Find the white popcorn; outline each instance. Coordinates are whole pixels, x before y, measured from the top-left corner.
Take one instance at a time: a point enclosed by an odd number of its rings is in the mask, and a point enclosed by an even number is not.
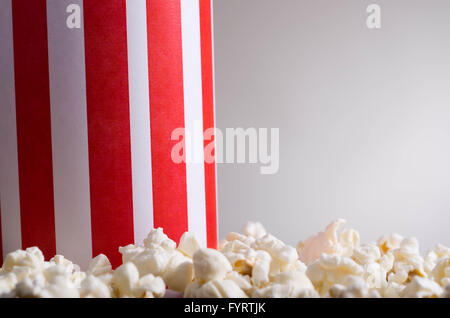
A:
[[[54,265],[59,265],[61,269],[62,268],[63,268],[70,278],[70,279],[75,286],[79,286],[81,282],[85,279],[86,275],[85,273],[80,271],[80,269],[78,265],[74,264],[63,256],[61,255],[57,255],[51,259],[49,263],[45,264],[50,268]]]
[[[315,298],[318,296],[316,291],[312,290],[306,290],[296,289],[294,286],[290,285],[273,284],[261,289],[256,289],[252,295],[253,298]]]
[[[364,244],[354,249],[352,257],[353,261],[354,260],[363,267],[363,277],[365,281],[369,288],[378,288],[385,287],[387,283],[386,277],[388,272],[392,269],[394,261],[394,256],[390,253],[382,255],[381,251],[377,245],[373,243]]]
[[[295,271],[289,271],[281,273],[272,278],[272,282],[276,284],[287,285],[291,285],[295,287],[296,289],[303,290],[307,289],[310,290],[314,290],[314,287],[312,283],[308,277],[304,272],[293,270]]]
[[[36,247],[31,247],[24,250],[18,250],[7,255],[2,271],[13,274],[15,278],[15,286],[10,286],[10,293],[19,297],[79,297],[78,288],[79,283],[84,279],[85,274],[79,271],[79,267],[60,255],[56,255],[49,262],[45,262],[42,252]]]
[[[14,292],[16,297],[54,298],[79,298],[79,291],[76,285],[72,282],[71,275],[67,270],[64,265],[54,265],[47,268],[39,274],[34,275],[34,277],[26,277],[16,285]]]
[[[103,254],[99,254],[91,261],[87,270],[87,274],[90,274],[96,276],[101,276],[107,274],[112,274],[112,267],[110,262],[108,258]]]
[[[198,250],[193,257],[194,269],[195,277],[198,283],[203,284],[209,281],[216,280],[220,280],[224,278],[228,272],[232,271],[232,267],[227,258],[222,254],[216,250],[207,248],[203,248]]]
[[[176,291],[183,292],[188,284],[192,282],[194,275],[193,261],[179,252],[174,252],[164,273],[163,278],[169,289]]]
[[[298,271],[287,271],[274,276],[271,283],[265,287],[261,288],[255,289],[252,296],[256,298],[266,297],[287,298],[307,298],[318,297],[318,295],[314,288],[314,287],[310,280],[304,272]]]
[[[99,278],[93,275],[89,275],[81,282],[80,291],[80,297],[85,298],[108,298],[112,297],[112,291],[110,287],[103,281]]]
[[[294,262],[290,263],[286,263],[282,262],[278,259],[274,258],[273,257],[270,266],[270,272],[269,274],[271,277],[276,275],[282,272],[296,270],[304,272],[306,271],[306,265],[299,260],[295,260]]]
[[[81,271],[77,271],[73,273],[72,272],[71,279],[72,283],[76,285],[77,286],[79,286],[81,283],[86,277],[86,273]]]
[[[200,297],[197,295],[200,294],[200,291],[199,291],[202,285],[197,282],[198,281],[194,281],[187,285],[187,286],[184,291],[183,297],[186,298],[196,298]],[[212,298],[213,298],[213,296],[209,297]],[[202,297],[205,298],[209,298],[207,297]],[[203,285],[205,285],[204,283]],[[218,292],[217,294],[219,294]]]
[[[391,282],[399,284],[405,284],[410,279],[409,275],[410,271],[409,267],[402,268],[399,264],[395,264],[395,266],[396,270],[388,275],[388,282],[391,283]]]
[[[343,231],[339,239],[337,233],[339,229],[346,221],[343,219],[338,219],[327,226],[325,231],[309,238],[305,241],[298,244],[297,250],[301,261],[308,265],[319,258],[323,253],[331,255],[346,256],[351,256],[353,249],[359,245],[359,234],[354,230],[347,230]]]
[[[256,254],[255,250],[241,240],[232,238],[234,240],[228,241],[223,246],[221,252],[224,254],[232,265],[234,270],[242,274],[250,274],[252,268],[255,261]]]
[[[156,277],[151,274],[147,274],[140,278],[138,270],[134,264],[129,262],[118,267],[114,272],[112,280],[112,284],[116,292],[118,297],[135,297],[144,298],[163,297],[165,292],[165,284],[161,277]]]
[[[426,277],[426,273],[424,267],[424,262],[423,258],[419,255],[419,245],[417,239],[413,238],[407,238],[402,240],[399,247],[395,249],[390,249],[392,250],[388,252],[393,254],[394,258],[394,262],[392,272],[388,276],[388,281],[397,283],[404,284],[408,282],[415,276]]]
[[[198,250],[199,244],[195,238],[191,233],[187,232],[182,236],[179,246],[176,248],[175,242],[169,239],[160,228],[151,231],[145,240],[145,247],[130,245],[118,249],[122,254],[124,263],[131,262],[135,265],[141,278],[146,275],[150,274],[157,276],[162,277],[169,288],[175,291],[183,292],[185,288],[193,279],[193,263],[191,258],[193,253]]]
[[[370,289],[371,288],[379,288],[386,285],[387,283],[386,277],[387,271],[383,270],[382,266],[378,263],[376,262],[372,262],[363,265],[363,270],[364,272],[362,277]]]
[[[72,273],[76,271],[80,271],[80,269],[78,265],[74,264],[69,260],[64,257],[65,256],[59,255],[55,255],[50,261],[50,263],[57,265],[60,265],[64,267],[68,273]]]
[[[377,245],[373,243],[368,243],[370,244],[364,244],[354,249],[352,256],[352,258],[356,261],[361,264],[365,264],[378,261],[381,257],[381,252]]]
[[[14,286],[8,286],[9,291],[7,291],[11,296],[24,297],[79,297],[78,286],[80,282],[84,279],[85,274],[79,271],[79,267],[60,255],[56,255],[49,262],[45,262],[42,252],[36,247],[31,247],[24,250],[18,250],[8,254],[3,265],[2,271],[8,278],[9,283],[14,282]]]
[[[419,243],[417,239],[413,237],[411,238],[406,238],[401,241],[400,246],[397,250],[397,251],[401,251],[404,256],[404,254],[409,255],[419,255]],[[395,253],[395,249],[393,252]]]
[[[144,239],[144,246],[147,248],[155,248],[160,247],[168,251],[172,251],[176,248],[176,244],[173,240],[169,239],[167,235],[163,233],[163,229],[162,228],[158,228],[156,229],[152,229],[148,235],[146,239]]]
[[[320,295],[325,295],[334,284],[344,284],[348,276],[360,276],[364,273],[362,266],[358,264],[350,258],[346,257],[342,257],[335,255],[322,254],[320,258],[311,264],[308,268],[306,272],[311,281]]]
[[[200,245],[196,238],[194,234],[190,232],[186,232],[181,236],[180,241],[178,248],[178,250],[182,252],[182,253],[191,258],[192,258],[195,252],[199,249],[200,249]]]
[[[269,234],[267,234],[262,237],[256,240],[254,244],[254,249],[259,250],[264,250],[268,252],[272,258],[279,260],[283,264],[292,264],[297,261],[298,257],[297,251],[291,246],[285,244],[280,240]]]
[[[405,287],[405,285],[393,282],[388,282],[386,286],[382,287],[380,290],[381,296],[387,298],[397,298],[401,297],[401,294]]]
[[[47,284],[46,288],[42,292],[41,297],[48,298],[60,297],[65,298],[79,298],[79,293],[78,284],[80,280],[78,282],[74,282],[71,273],[68,273],[64,265],[56,265],[50,267],[44,271],[44,275],[46,276],[47,280]]]
[[[36,247],[31,247],[24,250],[17,250],[7,255],[3,265],[2,269],[9,272],[17,270],[20,271],[25,269],[29,271],[30,270],[42,270],[44,266],[44,257],[41,251]]]
[[[390,235],[385,235],[381,237],[377,240],[377,244],[379,247],[382,253],[387,253],[392,250],[395,249],[399,248],[402,241],[403,241],[403,237],[397,234],[392,234]]]
[[[139,279],[134,289],[133,294],[135,297],[142,298],[161,298],[164,296],[166,289],[166,285],[161,277],[156,277],[151,274],[147,274]]]
[[[268,282],[270,276],[276,275],[282,271],[291,270],[306,270],[306,266],[302,262],[298,260],[298,254],[294,248],[285,244],[274,236],[267,234],[261,224],[257,223],[248,223],[244,229],[244,231],[247,235],[231,232],[226,236],[226,240],[222,242],[219,249],[227,258],[233,266],[233,270],[243,275],[249,275],[255,277],[253,281],[257,281],[258,287],[263,281]],[[266,252],[272,259],[266,259],[263,266],[261,259],[257,259],[257,254],[262,251]],[[261,270],[267,271],[267,267],[269,270],[263,277],[261,283],[259,277]],[[254,268],[257,261],[259,262],[255,271]],[[252,274],[253,270],[256,274]]]
[[[392,253],[388,253],[383,255],[382,256],[378,261],[378,262],[380,265],[382,270],[387,273],[392,269],[394,264],[395,258],[393,254]]]
[[[114,272],[113,276],[112,283],[114,287],[118,292],[118,296],[131,296],[133,292],[134,287],[136,286],[139,279],[139,271],[133,263],[129,262],[118,267]]]
[[[169,288],[174,291],[182,292],[193,279],[193,265],[192,256],[199,248],[199,244],[195,237],[192,233],[186,232],[181,238],[178,248],[176,248],[175,242],[169,239],[163,232],[161,228],[152,230],[144,241],[144,247],[130,245],[120,248],[124,261],[132,262],[138,270],[140,277],[150,274],[157,276],[162,277]]]
[[[235,241],[239,241],[246,245],[250,247],[255,241],[255,238],[251,236],[247,236],[236,232],[231,232],[226,235],[226,241],[231,242]]]
[[[306,272],[307,268],[307,267],[302,261],[298,260],[295,261],[295,262],[288,267],[287,266],[287,270],[295,270],[300,271],[304,273]]]
[[[173,253],[173,251],[168,251],[160,248],[156,248],[152,249],[148,248],[142,252],[134,257],[131,262],[134,263],[139,271],[140,276],[143,276],[147,274],[152,274],[158,276],[162,276],[166,269],[169,263]]]
[[[28,267],[20,266],[16,266],[12,268],[12,269],[9,273],[11,273],[15,275],[17,282],[21,282],[24,278],[29,277],[34,277],[42,272],[43,268],[39,269],[33,269]],[[6,270],[5,272],[8,273]]]
[[[243,229],[243,233],[246,235],[255,239],[258,239],[262,237],[267,234],[266,230],[265,229],[261,223],[257,222],[249,222],[247,223],[246,223]]]
[[[1,271],[0,274],[0,298],[3,297],[10,297],[13,295],[11,294],[17,283],[17,278],[15,274],[10,272],[5,272]]]
[[[197,282],[193,282],[187,286],[184,297],[191,298],[246,298],[248,297],[244,291],[232,280],[211,280],[206,283],[201,285]]]
[[[134,260],[135,257],[145,251],[145,248],[140,246],[136,246],[131,244],[128,245],[123,247],[119,247],[119,253],[123,254],[122,255],[122,262],[125,263],[129,262]]]
[[[224,247],[228,244],[228,241],[225,239],[223,239],[219,241],[218,244],[217,250],[222,251]]]
[[[360,238],[359,234],[356,230],[352,229],[344,229],[339,237],[339,243],[341,247],[341,250],[340,255],[350,257],[352,254],[354,249],[358,247],[360,242]]]
[[[443,293],[442,296],[444,298],[450,298],[450,284],[448,284],[445,288]]]
[[[331,287],[329,291],[330,297],[335,298],[377,298],[381,297],[379,293],[375,290],[370,290],[368,285],[365,282],[363,278],[356,276],[348,276],[343,284],[337,284]]]
[[[246,293],[249,293],[252,288],[253,288],[251,280],[249,275],[242,275],[239,273],[235,271],[231,271],[225,276],[225,280],[230,280],[234,282],[241,289]]]
[[[36,275],[32,278],[31,276],[24,277],[22,281],[18,282],[13,291],[13,297],[32,298],[37,298],[42,296],[46,283],[46,279],[42,273]]]
[[[441,286],[435,282],[429,279],[417,276],[415,276],[410,283],[408,283],[401,293],[401,297],[414,298],[435,298],[440,296],[443,292]]]
[[[450,248],[447,247],[441,244],[437,244],[432,250],[428,252],[424,259],[425,265],[425,271],[430,275],[432,270],[441,259],[450,258]]]
[[[222,280],[220,281],[216,280],[209,283],[214,284],[215,288],[220,292],[222,298],[246,298],[248,297],[239,287],[234,281],[228,280]],[[202,286],[203,287],[204,287],[208,285],[208,283]]]
[[[435,281],[443,287],[450,284],[450,258],[445,258],[438,261],[438,262],[432,271],[431,275],[434,280]]]
[[[104,274],[99,276],[95,276],[99,279],[105,284],[109,286],[111,285],[113,276],[113,273],[107,273],[109,274]]]
[[[56,255],[49,262],[45,261],[42,252],[36,247],[16,251],[7,255],[0,271],[0,297],[83,297],[87,298],[128,297],[148,298],[165,296],[167,287],[170,293],[186,297],[329,297],[344,298],[353,297],[450,297],[450,249],[439,244],[425,255],[424,259],[420,254],[418,241],[414,238],[405,238],[396,234],[381,237],[376,243],[360,244],[358,231],[345,229],[338,236],[338,230],[345,221],[340,219],[328,225],[325,231],[311,237],[299,245],[297,250],[267,232],[260,223],[247,223],[242,234],[234,232],[228,234],[217,250],[202,248],[192,233],[188,232],[183,234],[177,247],[174,241],[168,238],[161,228],[151,230],[142,246],[132,244],[119,248],[124,263],[114,271],[106,255],[101,254],[94,258],[85,272],[62,255]]]
[[[262,250],[258,250],[256,256],[256,260],[252,270],[252,275],[251,280],[254,286],[260,288],[269,283],[270,280],[269,275],[270,271],[270,267],[272,259],[269,253]]]

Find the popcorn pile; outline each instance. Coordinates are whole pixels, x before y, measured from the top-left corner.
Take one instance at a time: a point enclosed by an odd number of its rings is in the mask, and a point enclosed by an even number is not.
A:
[[[36,246],[8,254],[0,271],[0,297],[134,297],[143,298],[164,297],[167,289],[178,292],[185,297],[234,297],[238,298],[305,297],[450,297],[450,249],[439,244],[423,258],[420,254],[418,241],[414,238],[404,238],[396,234],[381,237],[376,243],[360,244],[358,231],[346,228],[338,235],[339,230],[346,221],[339,219],[328,226],[324,231],[298,244],[297,248],[288,245],[266,232],[260,223],[247,223],[242,233],[229,233],[219,246],[218,250],[201,248],[193,233],[186,232],[181,238],[178,246],[164,234],[161,228],[153,229],[144,241],[143,246],[129,245],[119,248],[124,263],[114,271],[106,255],[101,254],[94,258],[85,272],[61,255],[57,255],[49,261],[45,261],[42,253]]]

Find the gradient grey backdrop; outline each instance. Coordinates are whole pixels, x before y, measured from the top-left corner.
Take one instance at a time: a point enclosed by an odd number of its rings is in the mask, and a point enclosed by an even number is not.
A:
[[[280,127],[280,169],[277,175],[259,175],[259,165],[224,164],[218,165],[219,222],[221,239],[227,232],[239,230],[246,220],[260,220],[271,232],[292,244],[324,228],[331,220],[341,217],[348,220],[348,225],[359,230],[364,241],[376,239],[380,234],[395,232],[419,238],[423,251],[440,242],[450,246],[450,1],[428,0],[365,1],[348,0],[214,0],[216,117],[217,127]],[[380,4],[382,11],[382,29],[370,31],[366,26],[366,6],[372,3]]]

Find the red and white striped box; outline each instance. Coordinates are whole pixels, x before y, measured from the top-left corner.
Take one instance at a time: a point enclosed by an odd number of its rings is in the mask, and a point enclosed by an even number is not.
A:
[[[215,163],[174,163],[171,158],[171,149],[177,141],[170,140],[172,131],[180,126],[190,130],[195,122],[201,122],[204,130],[214,127],[213,69],[211,0],[0,0],[0,151],[1,246],[3,255],[16,249],[38,245],[48,259],[58,252],[85,267],[90,258],[100,253],[105,253],[116,267],[121,261],[118,247],[143,240],[152,227],[162,227],[173,240],[178,240],[184,231],[193,231],[205,246],[215,247],[217,243]],[[81,16],[81,24],[77,26],[77,15]],[[207,143],[200,135],[202,145]]]

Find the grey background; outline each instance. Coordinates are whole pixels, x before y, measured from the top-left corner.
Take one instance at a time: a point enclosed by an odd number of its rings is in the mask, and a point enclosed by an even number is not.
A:
[[[216,120],[218,128],[235,127],[280,127],[280,171],[274,175],[259,175],[259,165],[241,164],[218,164],[218,195],[220,238],[230,231],[238,231],[247,220],[261,221],[269,231],[292,244],[323,229],[331,220],[341,217],[347,219],[349,227],[359,230],[363,241],[374,240],[382,234],[396,232],[406,236],[417,236],[424,251],[439,242],[450,246],[450,1],[426,0],[367,1],[345,0],[214,0]],[[380,4],[382,12],[382,27],[378,31],[366,28],[366,6],[372,3]]]

